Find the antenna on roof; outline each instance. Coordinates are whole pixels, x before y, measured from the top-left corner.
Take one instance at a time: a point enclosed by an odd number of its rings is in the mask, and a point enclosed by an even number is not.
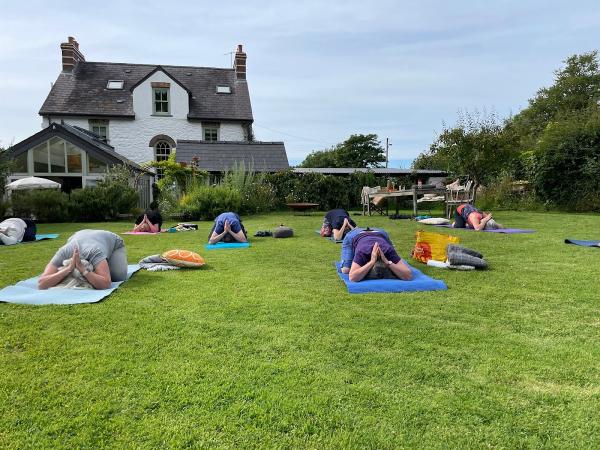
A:
[[[222,55],[230,55],[231,62],[230,63],[232,68],[233,66],[233,56],[235,52],[231,51],[232,52],[228,52]]]

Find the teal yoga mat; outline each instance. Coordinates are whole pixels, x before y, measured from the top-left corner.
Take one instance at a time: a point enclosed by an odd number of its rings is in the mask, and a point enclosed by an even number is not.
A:
[[[45,290],[39,290],[37,286],[38,277],[33,277],[4,288],[0,292],[0,302],[34,305],[63,305],[99,302],[110,294],[125,282],[113,282],[110,288],[105,290],[87,289],[75,289],[53,288]],[[136,272],[140,269],[140,265],[128,265],[127,281]]]
[[[243,243],[239,242],[231,243],[226,243],[218,242],[220,243],[212,244],[206,244],[205,247],[208,250],[232,249],[237,248],[248,248],[251,244],[247,242]]]

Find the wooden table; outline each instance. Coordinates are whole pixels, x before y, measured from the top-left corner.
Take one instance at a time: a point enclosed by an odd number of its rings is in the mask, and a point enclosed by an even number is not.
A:
[[[300,202],[296,203],[288,203],[286,204],[288,207],[296,212],[303,212],[304,214],[311,209],[317,208],[320,205],[316,203],[303,202]]]
[[[396,198],[396,214],[398,214],[398,209],[399,203],[398,201],[399,197],[412,197],[413,201],[413,215],[417,217],[418,209],[418,205],[417,201],[419,195],[430,194],[445,194],[445,188],[425,188],[413,187],[415,188],[395,191],[388,191],[386,190],[374,193],[368,194],[369,200],[375,197]],[[368,215],[371,215],[370,206],[370,200],[367,208]]]

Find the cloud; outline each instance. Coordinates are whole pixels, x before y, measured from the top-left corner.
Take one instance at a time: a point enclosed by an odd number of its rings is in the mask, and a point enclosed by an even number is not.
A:
[[[100,4],[55,0],[50,9],[43,0],[4,4],[0,37],[0,78],[3,82],[5,104],[11,105],[0,113],[0,140],[4,143],[25,138],[39,129],[41,120],[37,112],[60,69],[60,43],[70,34],[77,38],[88,60],[226,67],[230,65],[230,51],[241,42],[248,53],[248,74],[258,139],[284,140],[290,156],[301,158],[312,150],[325,148],[355,133],[377,133],[381,139],[391,138],[394,159],[412,158],[431,144],[443,121],[453,124],[458,109],[493,108],[501,115],[517,112],[540,87],[552,83],[553,72],[569,54],[593,50],[600,41],[600,13],[594,1],[580,0],[576,6],[555,0],[483,2],[472,0],[458,2],[358,1],[222,1],[217,3],[170,1],[168,11],[160,0],[122,2],[107,0]]]

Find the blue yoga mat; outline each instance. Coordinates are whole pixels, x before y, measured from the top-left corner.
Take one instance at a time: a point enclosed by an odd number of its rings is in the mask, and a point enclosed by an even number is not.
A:
[[[110,288],[105,290],[87,289],[73,289],[55,288],[44,290],[39,290],[37,286],[38,277],[34,277],[26,280],[21,281],[14,285],[3,288],[0,292],[0,302],[35,305],[45,305],[56,304],[65,305],[69,304],[92,303],[98,302],[108,296],[124,282],[113,282]],[[128,269],[127,280],[140,269],[140,265],[128,265]]]
[[[570,244],[572,244],[580,246],[591,247],[600,247],[600,241],[598,240],[592,240],[594,241],[586,240],[566,239],[565,238],[565,243]]]
[[[366,293],[387,293],[410,292],[422,291],[445,290],[447,289],[445,282],[429,277],[413,267],[409,266],[413,274],[413,278],[410,282],[397,279],[364,280],[359,282],[351,282],[347,274],[341,273],[341,262],[335,263],[338,275],[346,285],[349,293],[353,294]]]
[[[246,248],[250,246],[250,243],[246,242],[245,243],[241,242],[226,243],[220,242],[219,243],[213,244],[206,244],[205,247],[208,250],[230,249],[235,248]]]
[[[324,238],[334,243],[341,243],[343,242],[343,238],[342,240],[338,240],[334,239],[333,235],[329,237],[326,237]],[[320,237],[320,230],[315,230],[315,233],[319,235]]]

